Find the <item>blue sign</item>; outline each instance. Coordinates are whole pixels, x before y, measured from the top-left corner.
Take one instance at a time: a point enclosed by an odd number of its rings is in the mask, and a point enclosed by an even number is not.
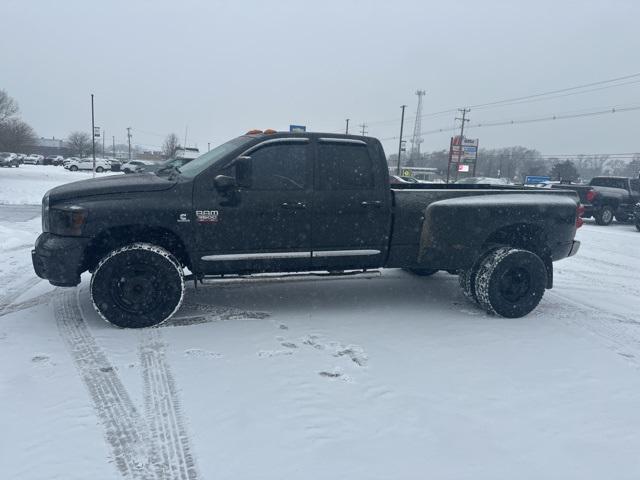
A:
[[[306,132],[306,126],[300,125],[290,125],[290,132]]]
[[[526,176],[525,179],[525,184],[531,185],[532,184],[538,184],[550,181],[552,177],[548,176]]]

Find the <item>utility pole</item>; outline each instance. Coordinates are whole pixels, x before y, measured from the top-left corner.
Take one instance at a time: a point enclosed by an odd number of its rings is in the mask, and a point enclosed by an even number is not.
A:
[[[91,106],[92,128],[92,146],[93,168],[93,178],[95,178],[96,161],[95,152],[95,133],[94,110],[94,94],[91,94]]]
[[[208,153],[210,150],[210,142],[208,142]]]
[[[366,129],[367,124],[363,122],[363,123],[359,125],[361,128],[361,132],[362,136],[365,136],[367,132]]]
[[[115,136],[112,136],[112,145],[113,153],[113,157],[116,158],[115,140]]]
[[[106,137],[104,130],[102,132],[102,156],[104,159],[105,155],[105,135]]]
[[[349,123],[350,119],[348,117],[346,120],[346,127],[345,134],[349,135]]]
[[[132,137],[130,130],[131,132],[131,127],[127,127],[128,148],[128,160],[130,163],[131,159],[131,135]]]
[[[404,117],[406,105],[401,105],[402,112],[401,121],[400,131],[399,146],[397,164],[397,175],[400,176],[401,170],[401,154],[403,147],[403,131]]]
[[[470,109],[465,108],[461,109],[457,109],[462,113],[462,117],[456,117],[455,120],[460,120],[461,124],[459,152],[459,160],[458,165],[463,158],[464,146],[463,148],[464,140],[464,131],[465,123],[470,120],[466,118],[466,114],[470,112]],[[457,168],[455,174],[455,178],[457,181],[459,172]]]

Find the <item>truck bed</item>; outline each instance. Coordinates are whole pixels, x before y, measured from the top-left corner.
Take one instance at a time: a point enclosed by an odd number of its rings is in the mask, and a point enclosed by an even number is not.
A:
[[[393,218],[388,266],[405,266],[414,265],[417,257],[425,267],[440,269],[445,267],[468,268],[469,264],[495,235],[502,231],[516,231],[520,236],[547,242],[550,246],[552,257],[563,258],[567,253],[575,233],[575,215],[579,201],[575,191],[509,186],[420,184],[415,188],[392,188],[393,204]],[[537,238],[540,232],[553,238]]]

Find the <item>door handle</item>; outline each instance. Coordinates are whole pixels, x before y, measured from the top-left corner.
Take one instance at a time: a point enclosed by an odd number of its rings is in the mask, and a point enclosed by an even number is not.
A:
[[[296,202],[288,203],[290,202],[285,202],[281,204],[281,208],[288,209],[305,209],[307,205],[303,202]]]
[[[363,201],[359,204],[363,207],[369,207],[380,208],[382,204],[382,202],[380,201]]]

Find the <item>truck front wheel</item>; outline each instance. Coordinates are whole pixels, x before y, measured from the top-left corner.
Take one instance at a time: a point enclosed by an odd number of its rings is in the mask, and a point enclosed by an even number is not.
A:
[[[146,243],[134,243],[112,251],[100,261],[93,274],[90,287],[93,305],[100,316],[109,323],[124,328],[142,328],[160,324],[170,318],[178,309],[182,302],[185,289],[183,271],[179,263],[171,253],[160,247]]]
[[[543,296],[547,280],[546,268],[542,259],[533,252],[502,246],[485,257],[481,263],[475,278],[475,293],[479,305],[489,313],[509,318],[517,318],[527,315],[537,306]]]
[[[599,209],[594,213],[594,217],[596,222],[596,224],[605,226],[611,224],[614,218],[614,214],[613,210],[610,206],[606,205]]]

